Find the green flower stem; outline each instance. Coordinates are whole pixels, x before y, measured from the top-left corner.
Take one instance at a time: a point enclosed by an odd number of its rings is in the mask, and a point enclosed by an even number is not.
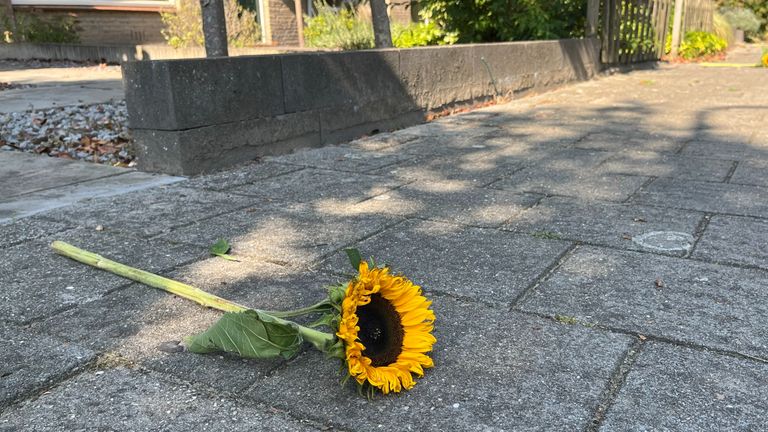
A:
[[[54,241],[50,247],[57,253],[83,263],[115,274],[165,291],[205,306],[225,312],[244,312],[250,308],[222,298],[192,286],[107,259],[99,255],[60,241]],[[297,326],[304,340],[311,343],[318,349],[324,352],[335,342],[335,335],[319,331],[293,323]],[[291,314],[300,311],[310,311],[322,304],[327,304],[327,300],[310,307],[286,312],[259,311],[275,318],[276,321],[283,323],[292,323],[281,318],[302,314]]]

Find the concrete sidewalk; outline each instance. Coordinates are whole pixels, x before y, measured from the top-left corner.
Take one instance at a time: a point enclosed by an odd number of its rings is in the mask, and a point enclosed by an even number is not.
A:
[[[83,200],[118,195],[162,185],[166,185],[185,180],[184,178],[138,172],[134,170],[109,166],[17,152],[2,151],[0,158],[0,225],[8,223],[16,219],[30,216],[42,212],[66,206]]]
[[[29,68],[23,63],[0,61],[0,83],[11,83],[13,88],[0,91],[0,113],[45,109],[76,105],[100,103],[124,99],[121,78],[120,66],[91,66],[73,67]]]
[[[709,68],[685,65],[611,76],[537,96],[334,147],[311,150],[180,183],[114,197],[93,199],[0,226],[0,342],[0,430],[330,430],[568,431],[687,430],[768,430],[768,248],[768,83],[765,70]],[[235,357],[178,352],[173,342],[206,328],[220,315],[174,297],[54,255],[47,246],[58,238],[114,259],[196,285],[243,304],[274,310],[310,304],[324,296],[324,285],[344,279],[347,266],[342,249],[353,245],[416,280],[433,300],[437,316],[435,365],[411,392],[367,401],[351,385],[340,386],[339,364],[309,349],[291,361],[246,361]],[[220,238],[229,238],[240,263],[208,257],[206,248]]]

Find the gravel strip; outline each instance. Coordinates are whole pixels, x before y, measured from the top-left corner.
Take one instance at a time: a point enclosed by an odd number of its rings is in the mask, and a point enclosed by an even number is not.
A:
[[[74,106],[22,112],[0,113],[0,151],[19,151],[121,166],[133,166],[134,156],[131,147],[131,136],[128,128],[126,104],[123,100],[119,102]]]

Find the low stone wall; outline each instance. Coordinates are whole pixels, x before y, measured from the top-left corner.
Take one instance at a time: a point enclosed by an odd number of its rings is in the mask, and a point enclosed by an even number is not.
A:
[[[400,128],[422,122],[427,112],[449,106],[478,103],[498,96],[509,97],[518,92],[549,87],[592,77],[599,69],[599,42],[595,39],[571,39],[567,40],[504,43],[329,53],[305,53],[264,56],[137,62],[123,64],[123,71],[130,122],[137,145],[140,169],[182,175],[212,171],[265,155],[286,153],[300,147],[311,147],[341,142],[367,134]]]
[[[205,58],[205,52],[203,47],[175,48],[165,45],[99,45],[23,43],[6,44],[0,43],[0,59],[27,60],[62,60],[103,62],[117,64],[128,61],[170,59]],[[302,50],[294,47],[266,47],[238,48],[230,48],[228,53],[232,56],[275,54]],[[314,51],[309,48],[304,51]]]

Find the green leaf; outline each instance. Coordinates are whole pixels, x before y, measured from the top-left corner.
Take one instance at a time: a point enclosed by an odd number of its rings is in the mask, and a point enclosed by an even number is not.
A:
[[[240,261],[227,253],[231,250],[231,247],[227,240],[223,239],[219,239],[217,242],[210,247],[210,253],[213,255],[218,256],[224,259],[231,261],[239,262]]]
[[[303,341],[296,324],[278,322],[271,316],[252,310],[238,313],[232,312],[223,315],[216,323],[203,333],[186,338],[185,343],[189,351],[197,353],[227,352],[234,353],[246,358],[273,358],[281,356],[287,359],[297,354]]]
[[[227,240],[223,239],[220,239],[210,247],[210,253],[214,255],[221,255],[226,254],[230,251],[231,247]]]
[[[346,253],[353,268],[357,271],[359,270],[359,265],[362,260],[362,257],[358,249],[354,248],[349,248],[344,250]]]

